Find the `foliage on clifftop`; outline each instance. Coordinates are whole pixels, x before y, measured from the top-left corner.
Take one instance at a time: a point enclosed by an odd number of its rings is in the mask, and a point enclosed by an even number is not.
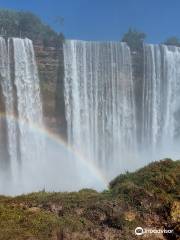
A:
[[[180,47],[180,38],[179,38],[175,36],[168,38],[163,44],[171,46],[175,46]]]
[[[162,161],[153,163],[133,173],[122,174],[110,183],[110,189],[100,193],[90,189],[85,189],[78,192],[66,193],[51,193],[41,192],[24,195],[13,198],[0,196],[0,240],[74,240],[112,239],[131,240],[135,239],[134,229],[138,226],[161,229],[159,228],[174,229],[173,235],[160,236],[166,239],[178,239],[178,232],[180,228],[178,224],[180,213],[180,205],[179,201],[180,189],[180,161],[174,161],[167,159]],[[159,235],[153,235],[153,240],[158,239]],[[152,239],[152,235],[146,236],[146,240]],[[140,237],[138,239],[145,239]]]
[[[29,12],[27,12],[19,11],[19,12],[11,10],[5,10],[1,9],[0,12],[0,35],[6,37],[22,37],[22,38],[26,37],[36,41],[39,40],[44,42],[44,44],[49,45],[55,45],[57,46],[64,38],[62,34],[58,34],[47,25],[43,24],[40,19],[40,18],[33,14]]]
[[[125,33],[122,39],[122,42],[126,42],[132,51],[141,51],[142,47],[143,49],[143,44],[146,37],[146,34],[142,32],[140,32],[134,29],[130,28],[127,33]]]

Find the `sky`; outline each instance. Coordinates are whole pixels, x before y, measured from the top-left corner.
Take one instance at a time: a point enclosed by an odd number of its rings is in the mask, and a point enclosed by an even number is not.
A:
[[[5,8],[18,10],[31,11],[37,15],[47,24],[48,24],[58,32],[63,32],[66,38],[71,39],[94,40],[120,40],[125,32],[131,27],[146,33],[147,37],[146,42],[153,43],[159,43],[172,36],[176,36],[180,37],[180,0],[0,0],[0,8]],[[64,19],[61,24],[57,24],[57,19]]]

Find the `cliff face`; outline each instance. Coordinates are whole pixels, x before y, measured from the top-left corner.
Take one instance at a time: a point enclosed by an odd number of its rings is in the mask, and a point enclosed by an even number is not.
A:
[[[41,90],[43,106],[44,116],[45,123],[47,128],[54,132],[59,133],[62,137],[66,138],[66,128],[65,111],[64,107],[63,84],[63,48],[62,44],[58,47],[52,46],[54,47],[45,46],[42,42],[34,42],[34,46],[38,68],[41,86]]]

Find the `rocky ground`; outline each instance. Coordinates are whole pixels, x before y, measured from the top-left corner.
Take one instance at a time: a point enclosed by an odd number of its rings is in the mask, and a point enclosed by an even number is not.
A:
[[[173,161],[168,159],[159,162],[155,162],[133,173],[128,173],[119,176],[109,184],[109,190],[99,193],[90,189],[85,189],[78,192],[66,193],[48,193],[44,191],[16,197],[15,198],[0,196],[0,240],[96,240],[113,240],[117,239],[124,240],[144,239],[148,240],[169,239],[179,239],[180,227],[180,161]],[[168,229],[173,230],[173,233],[165,234],[160,233],[158,234],[147,233],[137,237],[134,232],[136,227],[140,227],[148,229]]]

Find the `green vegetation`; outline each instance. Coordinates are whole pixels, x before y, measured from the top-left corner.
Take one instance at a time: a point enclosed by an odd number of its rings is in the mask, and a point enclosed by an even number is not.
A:
[[[119,195],[127,200],[132,204],[137,207],[142,206],[141,202],[144,198],[148,198],[152,200],[156,209],[156,203],[162,200],[164,204],[168,206],[169,203],[173,203],[174,199],[178,199],[180,192],[180,161],[174,161],[167,159],[159,162],[154,162],[147,166],[133,173],[129,173],[123,174],[119,176],[114,180],[110,184],[110,189],[114,195]]]
[[[173,37],[171,37],[166,40],[163,44],[168,45],[170,45],[180,47],[180,38],[179,38],[175,36]]]
[[[131,49],[131,50],[136,51],[140,50],[143,46],[143,43],[146,37],[146,34],[142,32],[136,31],[138,30],[132,29],[130,28],[127,33],[125,33],[122,39],[122,41],[127,43]]]
[[[168,159],[158,162],[154,162],[143,168],[133,173],[128,173],[120,175],[110,183],[109,190],[99,193],[94,190],[88,189],[84,189],[78,192],[66,193],[48,193],[44,191],[20,196],[14,198],[1,196],[0,199],[0,240],[47,240],[57,240],[68,239],[85,240],[101,239],[105,235],[111,239],[134,240],[134,228],[138,226],[155,226],[162,227],[167,225],[174,229],[174,239],[176,239],[176,233],[178,228],[177,222],[180,206],[179,200],[180,190],[180,161],[173,161]]]
[[[48,240],[51,235],[52,229],[57,229],[60,227],[60,223],[58,217],[48,212],[40,211],[32,211],[27,209],[25,210],[19,206],[18,206],[11,204],[5,204],[1,203],[0,206],[0,239],[3,240],[19,239],[18,240],[24,239],[28,239],[31,237],[37,237],[37,239]]]
[[[180,162],[178,161],[173,161],[169,159],[168,159],[158,162],[154,162],[143,168],[133,173],[128,172],[119,176],[110,183],[110,188],[114,193],[118,194],[121,190],[123,185],[126,184],[130,185],[132,184],[145,189],[154,193],[163,193],[168,194],[172,197],[177,197],[180,192]]]
[[[33,14],[29,12],[24,12],[22,11],[18,12],[10,10],[0,10],[0,32],[1,36],[8,37],[20,37],[24,38],[26,37],[36,41],[39,40],[43,41],[45,45],[53,45],[57,46],[64,38],[62,34],[58,34],[54,31],[47,25],[43,24],[39,18]]]

